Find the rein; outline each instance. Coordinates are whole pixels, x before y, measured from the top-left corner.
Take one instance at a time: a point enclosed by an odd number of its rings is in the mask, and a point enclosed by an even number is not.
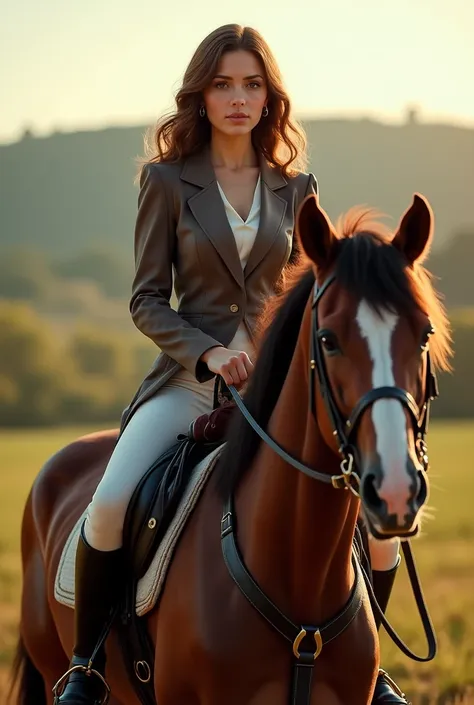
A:
[[[363,580],[365,583],[373,609],[377,612],[385,629],[392,640],[405,655],[418,662],[429,662],[435,657],[437,650],[435,633],[426,605],[409,540],[402,541],[402,547],[412,588],[428,645],[427,656],[416,655],[401,639],[386,618],[375,597],[370,579],[353,549],[352,559],[355,571],[355,582],[348,602],[334,618],[322,626],[294,625],[266,596],[245,566],[236,541],[236,521],[232,494],[225,503],[221,524],[221,540],[224,559],[231,576],[245,597],[276,631],[292,644],[293,662],[293,676],[290,701],[291,705],[309,705],[311,696],[311,683],[314,664],[325,644],[343,632],[356,616],[363,602]],[[425,438],[428,427],[430,403],[439,393],[428,350],[424,401],[420,410],[413,397],[407,391],[397,387],[386,386],[373,389],[359,400],[348,419],[343,418],[334,399],[324,360],[318,321],[318,305],[323,295],[336,278],[332,274],[319,289],[315,282],[312,305],[312,328],[310,344],[310,411],[315,417],[315,384],[317,375],[322,396],[338,442],[338,449],[342,459],[340,465],[341,475],[329,475],[308,466],[292,456],[263,429],[249,412],[234,385],[227,385],[235,403],[251,427],[276,454],[291,466],[313,479],[331,485],[336,489],[348,489],[359,499],[360,476],[357,450],[354,439],[362,415],[379,399],[397,399],[409,413],[416,440],[416,447],[423,470],[419,472],[421,484],[426,487],[424,474],[428,469],[428,458]],[[380,534],[371,526],[372,533],[380,539]]]

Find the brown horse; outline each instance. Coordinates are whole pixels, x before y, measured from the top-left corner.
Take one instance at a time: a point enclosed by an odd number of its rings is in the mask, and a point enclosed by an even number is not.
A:
[[[293,658],[306,654],[306,666],[315,663],[310,703],[322,705],[367,705],[371,700],[379,662],[378,636],[365,589],[349,620],[340,612],[352,597],[358,571],[351,559],[354,532],[361,507],[370,531],[378,537],[405,536],[415,533],[427,492],[423,445],[417,431],[424,428],[425,404],[431,393],[431,370],[448,367],[450,340],[446,316],[422,264],[432,238],[432,212],[426,200],[417,194],[391,239],[369,211],[352,211],[335,229],[314,196],[307,197],[298,214],[297,229],[305,256],[284,283],[284,292],[268,305],[262,319],[263,341],[244,401],[252,416],[278,442],[279,452],[261,439],[239,412],[234,418],[222,456],[191,517],[176,550],[159,606],[146,617],[148,631],[155,645],[154,690],[159,705],[287,705]],[[55,601],[53,584],[62,550],[69,533],[93,495],[117,439],[116,430],[82,437],[51,458],[35,481],[25,510],[22,534],[23,590],[17,667],[21,705],[42,705],[50,701],[53,685],[66,670],[73,645],[73,611]],[[292,645],[260,615],[229,574],[240,575],[230,548],[224,562],[221,543],[221,518],[224,535],[235,537],[245,566],[274,606],[296,625],[323,625],[339,614],[343,630],[324,640],[325,628],[300,630]],[[139,702],[127,677],[114,631],[107,640],[107,676],[112,690],[111,705],[132,705]],[[224,507],[231,495],[233,503],[234,534]],[[300,462],[301,473],[291,465],[281,447]]]

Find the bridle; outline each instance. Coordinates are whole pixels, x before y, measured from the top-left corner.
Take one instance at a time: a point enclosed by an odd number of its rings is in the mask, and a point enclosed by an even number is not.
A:
[[[319,289],[315,282],[313,293],[310,362],[310,405],[312,413],[316,418],[315,403],[315,377],[318,376],[319,388],[338,443],[338,451],[342,457],[341,468],[341,475],[331,479],[333,484],[340,483],[349,488],[359,497],[360,477],[356,470],[360,467],[356,443],[357,430],[363,415],[379,399],[392,399],[400,402],[408,412],[414,434],[417,453],[422,469],[418,473],[422,490],[426,495],[426,482],[424,473],[428,471],[429,463],[425,438],[428,428],[431,401],[438,396],[437,380],[432,366],[429,349],[427,351],[425,390],[423,403],[420,408],[411,394],[405,390],[395,386],[383,386],[372,389],[360,398],[348,418],[342,416],[335,401],[327,371],[321,341],[318,335],[319,328],[318,305],[322,297],[332,283],[337,279],[333,273]]]
[[[416,661],[425,662],[432,660],[437,652],[435,633],[426,606],[409,541],[402,541],[402,548],[406,559],[408,572],[428,644],[427,657],[418,656],[407,647],[386,619],[375,597],[370,580],[354,551],[352,558],[355,575],[355,580],[349,600],[334,618],[319,627],[295,624],[279,610],[265,594],[247,569],[237,543],[237,519],[235,513],[232,492],[225,503],[221,520],[221,541],[223,556],[231,577],[249,602],[272,627],[293,646],[293,677],[290,695],[290,705],[310,705],[312,668],[325,645],[344,631],[356,616],[364,600],[363,583],[365,583],[374,612],[378,615],[388,634],[404,654]],[[429,469],[426,441],[431,401],[439,394],[428,348],[427,355],[424,399],[420,409],[411,394],[399,387],[385,386],[372,389],[359,400],[348,418],[344,418],[335,401],[327,371],[320,337],[318,307],[323,296],[336,278],[334,274],[326,279],[320,288],[315,281],[312,302],[312,324],[310,338],[310,389],[309,400],[311,412],[316,419],[315,392],[317,375],[320,389],[333,429],[341,459],[339,475],[330,475],[314,469],[292,456],[265,431],[251,415],[235,387],[228,385],[232,398],[249,424],[265,443],[282,459],[311,478],[339,489],[349,490],[359,498],[360,488],[359,460],[355,439],[358,426],[363,415],[378,399],[391,399],[399,401],[408,412],[416,441],[416,448],[421,466],[419,473],[421,484],[426,489],[425,472]],[[375,527],[370,526],[372,533],[376,535]]]
[[[426,441],[431,401],[438,396],[438,388],[430,357],[429,348],[427,352],[425,390],[424,400],[420,408],[410,393],[396,386],[383,386],[372,389],[359,400],[348,418],[343,417],[334,398],[325,363],[324,353],[319,335],[318,306],[324,294],[337,278],[333,273],[324,282],[320,288],[315,281],[312,303],[312,325],[310,337],[310,385],[309,395],[311,412],[316,419],[315,397],[316,374],[318,378],[319,388],[337,441],[338,451],[342,459],[340,465],[341,475],[331,475],[317,471],[293,457],[278,444],[252,417],[234,386],[230,385],[229,389],[236,404],[255,432],[284,460],[297,469],[315,480],[330,484],[337,489],[349,489],[359,498],[360,475],[357,471],[360,465],[355,440],[358,427],[363,415],[379,399],[393,399],[399,401],[408,412],[414,433],[416,449],[422,469],[419,473],[420,482],[426,487],[424,475],[429,465]]]

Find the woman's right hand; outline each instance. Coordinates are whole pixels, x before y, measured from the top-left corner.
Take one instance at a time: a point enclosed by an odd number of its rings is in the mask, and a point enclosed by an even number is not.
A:
[[[254,366],[247,353],[243,351],[231,350],[221,346],[217,346],[208,350],[201,356],[201,360],[206,364],[211,372],[221,376],[225,383],[233,385],[238,389],[242,384],[246,382]]]

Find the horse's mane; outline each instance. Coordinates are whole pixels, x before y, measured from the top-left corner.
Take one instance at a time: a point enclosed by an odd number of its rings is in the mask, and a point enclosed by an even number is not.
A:
[[[449,360],[452,353],[450,327],[443,304],[432,284],[432,276],[419,262],[410,267],[400,252],[389,244],[393,236],[384,225],[375,219],[381,215],[370,209],[352,208],[336,225],[338,239],[333,266],[338,283],[358,299],[364,299],[377,312],[387,309],[402,315],[410,315],[415,308],[429,316],[436,332],[430,341],[430,353],[435,369],[450,370]],[[279,293],[269,299],[263,308],[258,324],[260,343],[257,361],[244,397],[245,403],[252,415],[263,428],[267,426],[283,386],[296,346],[303,316],[314,282],[314,275],[311,263],[304,255],[299,255],[297,262],[285,271],[279,284]],[[219,494],[225,498],[232,492],[256,455],[260,439],[240,413],[236,413],[229,429],[224,450],[215,477]]]
[[[279,309],[276,317],[263,337],[255,366],[244,397],[245,404],[255,419],[262,427],[266,428],[283,386],[295,349],[305,308],[314,282],[314,275],[311,269],[302,271],[298,266],[294,268],[292,277],[285,282],[287,288],[278,295]],[[215,473],[216,483],[220,495],[225,498],[234,488],[246,468],[250,466],[259,446],[260,439],[240,413],[236,412],[232,420],[227,436],[227,442]],[[296,278],[297,283],[291,286]]]

